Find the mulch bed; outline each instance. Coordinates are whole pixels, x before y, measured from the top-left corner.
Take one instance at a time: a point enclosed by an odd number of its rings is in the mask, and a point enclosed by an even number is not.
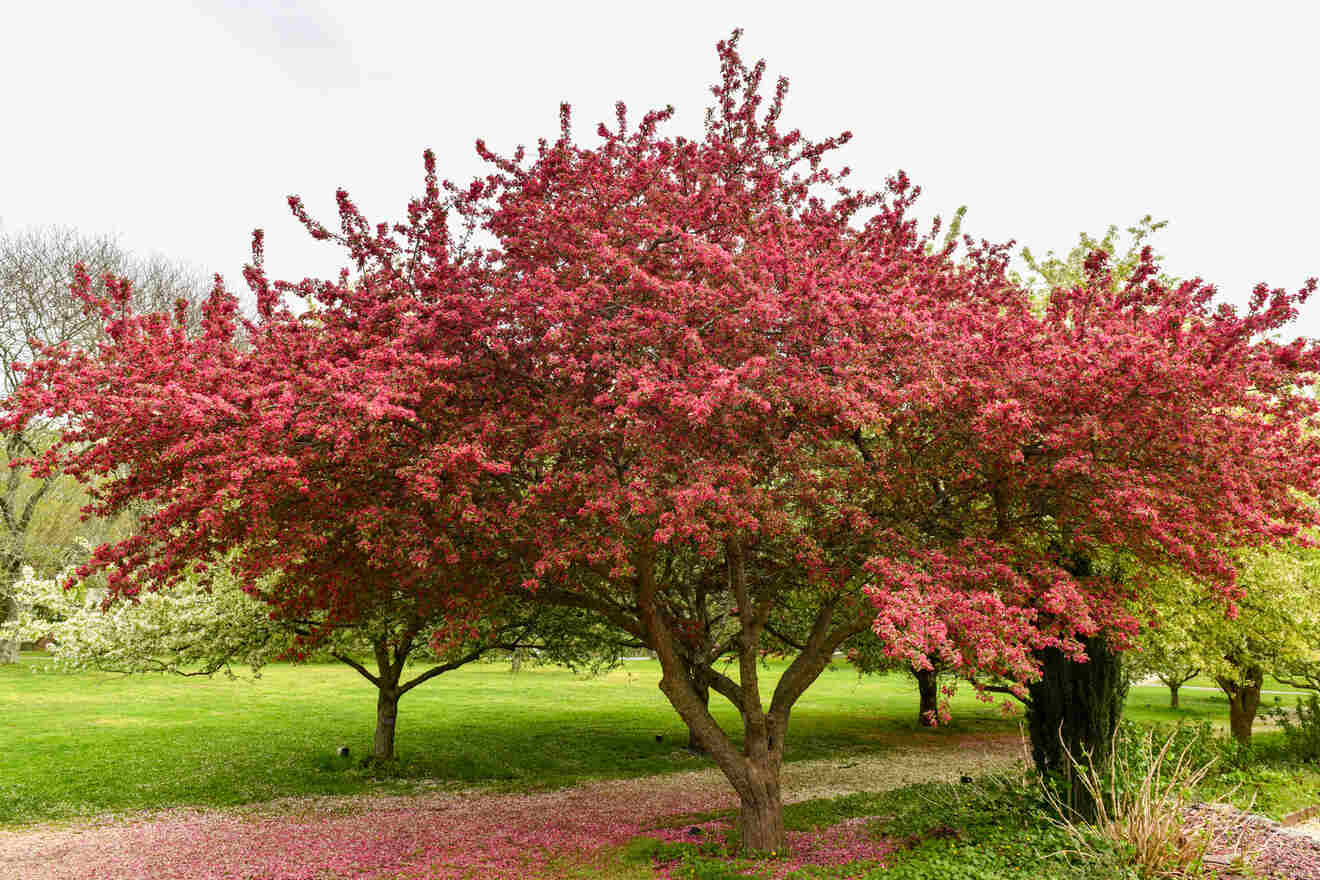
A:
[[[1320,838],[1308,827],[1289,825],[1220,804],[1199,804],[1189,810],[1188,823],[1190,827],[1208,827],[1212,833],[1212,842],[1205,859],[1206,864],[1216,870],[1216,875],[1223,880],[1252,877],[1266,877],[1284,880],[1320,880]]]

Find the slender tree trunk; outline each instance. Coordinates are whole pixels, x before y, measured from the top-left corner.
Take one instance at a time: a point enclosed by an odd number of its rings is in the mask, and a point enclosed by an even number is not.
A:
[[[1179,708],[1179,692],[1181,685],[1174,683],[1166,683],[1170,692],[1170,707],[1175,709]]]
[[[18,599],[13,593],[13,586],[18,580],[17,557],[14,562],[4,566],[5,570],[0,572],[0,619],[7,623],[18,619]],[[0,665],[18,663],[18,636],[11,639],[0,639]]]
[[[332,652],[332,656],[354,669],[377,688],[377,721],[374,736],[371,760],[387,761],[395,759],[395,741],[399,701],[404,694],[425,681],[480,657],[486,648],[478,648],[467,656],[451,662],[437,665],[401,685],[405,664],[413,648],[413,639],[417,633],[415,629],[401,634],[393,644],[388,634],[372,637],[377,673],[373,674],[349,654]]]
[[[19,608],[17,599],[9,594],[6,588],[0,587],[6,591],[0,598],[0,620],[6,623],[11,622],[18,618]],[[18,637],[10,639],[0,639],[0,664],[13,664],[18,662],[20,645]],[[6,576],[0,573],[0,579]]]
[[[1059,649],[1050,648],[1037,653],[1042,669],[1042,679],[1028,686],[1030,703],[1027,714],[1031,738],[1033,762],[1039,772],[1063,780],[1065,803],[1085,821],[1094,820],[1097,805],[1076,778],[1073,761],[1086,765],[1089,759],[1098,769],[1111,759],[1113,740],[1121,715],[1127,688],[1118,653],[1110,650],[1102,637],[1092,637],[1084,641],[1088,662],[1072,662]]]
[[[708,683],[700,675],[692,675],[691,680],[695,692],[703,707],[709,710],[709,701],[710,691]],[[689,727],[689,738],[687,747],[690,751],[703,754],[707,751],[700,742],[694,730]]]
[[[378,760],[393,760],[395,756],[395,736],[399,697],[397,690],[392,686],[383,686],[378,689],[377,712],[377,720],[374,737],[372,757]]]
[[[1218,678],[1217,682],[1228,698],[1230,711],[1230,731],[1235,740],[1244,746],[1251,743],[1254,721],[1259,707],[1261,690],[1263,683],[1263,669],[1253,666],[1242,669],[1244,681],[1240,682],[1222,677]]]
[[[920,702],[918,716],[918,725],[929,727],[935,726],[938,708],[938,676],[935,670],[912,670],[918,684]]]

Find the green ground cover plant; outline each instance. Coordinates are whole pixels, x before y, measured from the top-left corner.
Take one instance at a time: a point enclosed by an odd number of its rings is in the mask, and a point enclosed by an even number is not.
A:
[[[839,864],[797,866],[792,856],[754,860],[730,857],[736,846],[731,831],[696,842],[676,842],[649,836],[638,837],[622,850],[619,860],[625,864],[652,864],[674,880],[704,880],[708,878],[884,878],[888,880],[915,880],[934,877],[962,880],[1112,880],[1138,876],[1123,866],[1118,852],[1084,860],[1068,854],[1073,842],[1054,820],[1036,784],[1020,773],[984,777],[969,783],[924,783],[875,794],[864,793],[792,804],[785,808],[786,829],[801,834],[823,833],[856,820],[864,824],[864,835],[881,844],[883,859],[857,859]]]

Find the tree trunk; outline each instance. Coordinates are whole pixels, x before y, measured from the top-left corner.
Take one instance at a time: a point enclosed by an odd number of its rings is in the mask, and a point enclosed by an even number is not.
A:
[[[703,706],[709,709],[709,697],[710,691],[708,683],[699,676],[692,676],[691,681],[698,698]],[[687,747],[689,751],[703,754],[707,751],[700,742],[695,731],[689,727],[689,739]]]
[[[786,843],[778,776],[783,744],[781,731],[778,743],[770,730],[777,729],[759,712],[743,713],[744,743],[740,751],[715,721],[693,686],[692,678],[679,672],[676,664],[668,665],[673,654],[666,646],[660,650],[663,674],[659,686],[689,728],[690,736],[702,751],[710,755],[738,794],[740,802],[738,826],[743,850],[749,852],[784,852]]]
[[[20,642],[17,636],[12,639],[0,639],[0,664],[13,664],[18,662],[19,658]],[[7,623],[17,619],[19,611],[18,602],[12,595],[4,595],[0,600],[0,619]]]
[[[1244,681],[1240,682],[1221,677],[1216,680],[1228,698],[1230,711],[1230,731],[1235,740],[1242,745],[1250,745],[1255,717],[1259,707],[1261,690],[1263,683],[1263,669],[1254,666],[1242,669]]]
[[[741,785],[734,785],[740,796],[740,807],[738,825],[741,844],[746,853],[784,852],[786,839],[777,767],[770,766],[754,767]]]
[[[396,690],[390,687],[382,687],[378,689],[377,720],[374,737],[372,757],[378,760],[394,760],[395,735],[399,696]]]
[[[1170,707],[1175,709],[1179,708],[1179,692],[1181,685],[1170,683],[1167,685],[1170,691]]]
[[[938,676],[934,669],[929,670],[912,670],[918,684],[920,703],[918,717],[919,726],[933,727],[936,723],[938,707]]]
[[[1042,668],[1042,679],[1028,686],[1030,702],[1027,713],[1032,745],[1032,759],[1041,774],[1062,779],[1064,802],[1084,821],[1093,821],[1096,815],[1096,803],[1076,778],[1074,761],[1085,767],[1089,761],[1100,769],[1112,758],[1114,736],[1120,719],[1127,688],[1118,653],[1110,650],[1101,636],[1083,640],[1088,662],[1072,662],[1059,649],[1049,648],[1036,653]]]
[[[850,637],[867,630],[873,616],[859,611],[857,617],[835,623],[839,599],[822,601],[805,642],[778,680],[767,710],[763,703],[758,680],[762,633],[773,606],[774,591],[755,597],[748,586],[743,548],[733,540],[726,545],[729,586],[741,631],[731,645],[738,656],[738,677],[736,681],[708,664],[701,666],[698,675],[707,688],[700,694],[694,683],[693,664],[703,662],[684,653],[675,619],[659,608],[654,554],[648,551],[636,554],[637,579],[634,588],[640,638],[657,653],[662,671],[659,687],[689,729],[697,744],[708,753],[740,796],[739,829],[744,852],[785,852],[786,842],[779,777],[792,706],[826,668],[834,651]],[[735,743],[712,716],[706,703],[712,690],[729,700],[739,712],[743,730],[742,743]]]

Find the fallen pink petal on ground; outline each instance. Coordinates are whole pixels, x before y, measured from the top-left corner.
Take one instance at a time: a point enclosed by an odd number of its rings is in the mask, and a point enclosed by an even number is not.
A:
[[[736,796],[714,769],[599,783],[539,794],[439,794],[393,797],[305,799],[236,812],[173,810],[131,820],[109,819],[81,826],[0,833],[0,878],[7,880],[313,880],[444,880],[472,876],[505,878],[522,876],[550,858],[574,858],[624,843],[642,833],[665,836],[655,828],[662,818],[737,807]],[[947,778],[1009,765],[1020,751],[1016,737],[957,737],[919,748],[898,748],[877,757],[852,759],[844,772],[835,761],[802,762],[784,767],[785,799],[794,801],[905,785],[921,779]],[[823,833],[792,833],[793,857],[775,862],[776,877],[805,864],[830,864],[857,858],[881,858],[889,845],[866,840],[863,823],[845,823]]]

